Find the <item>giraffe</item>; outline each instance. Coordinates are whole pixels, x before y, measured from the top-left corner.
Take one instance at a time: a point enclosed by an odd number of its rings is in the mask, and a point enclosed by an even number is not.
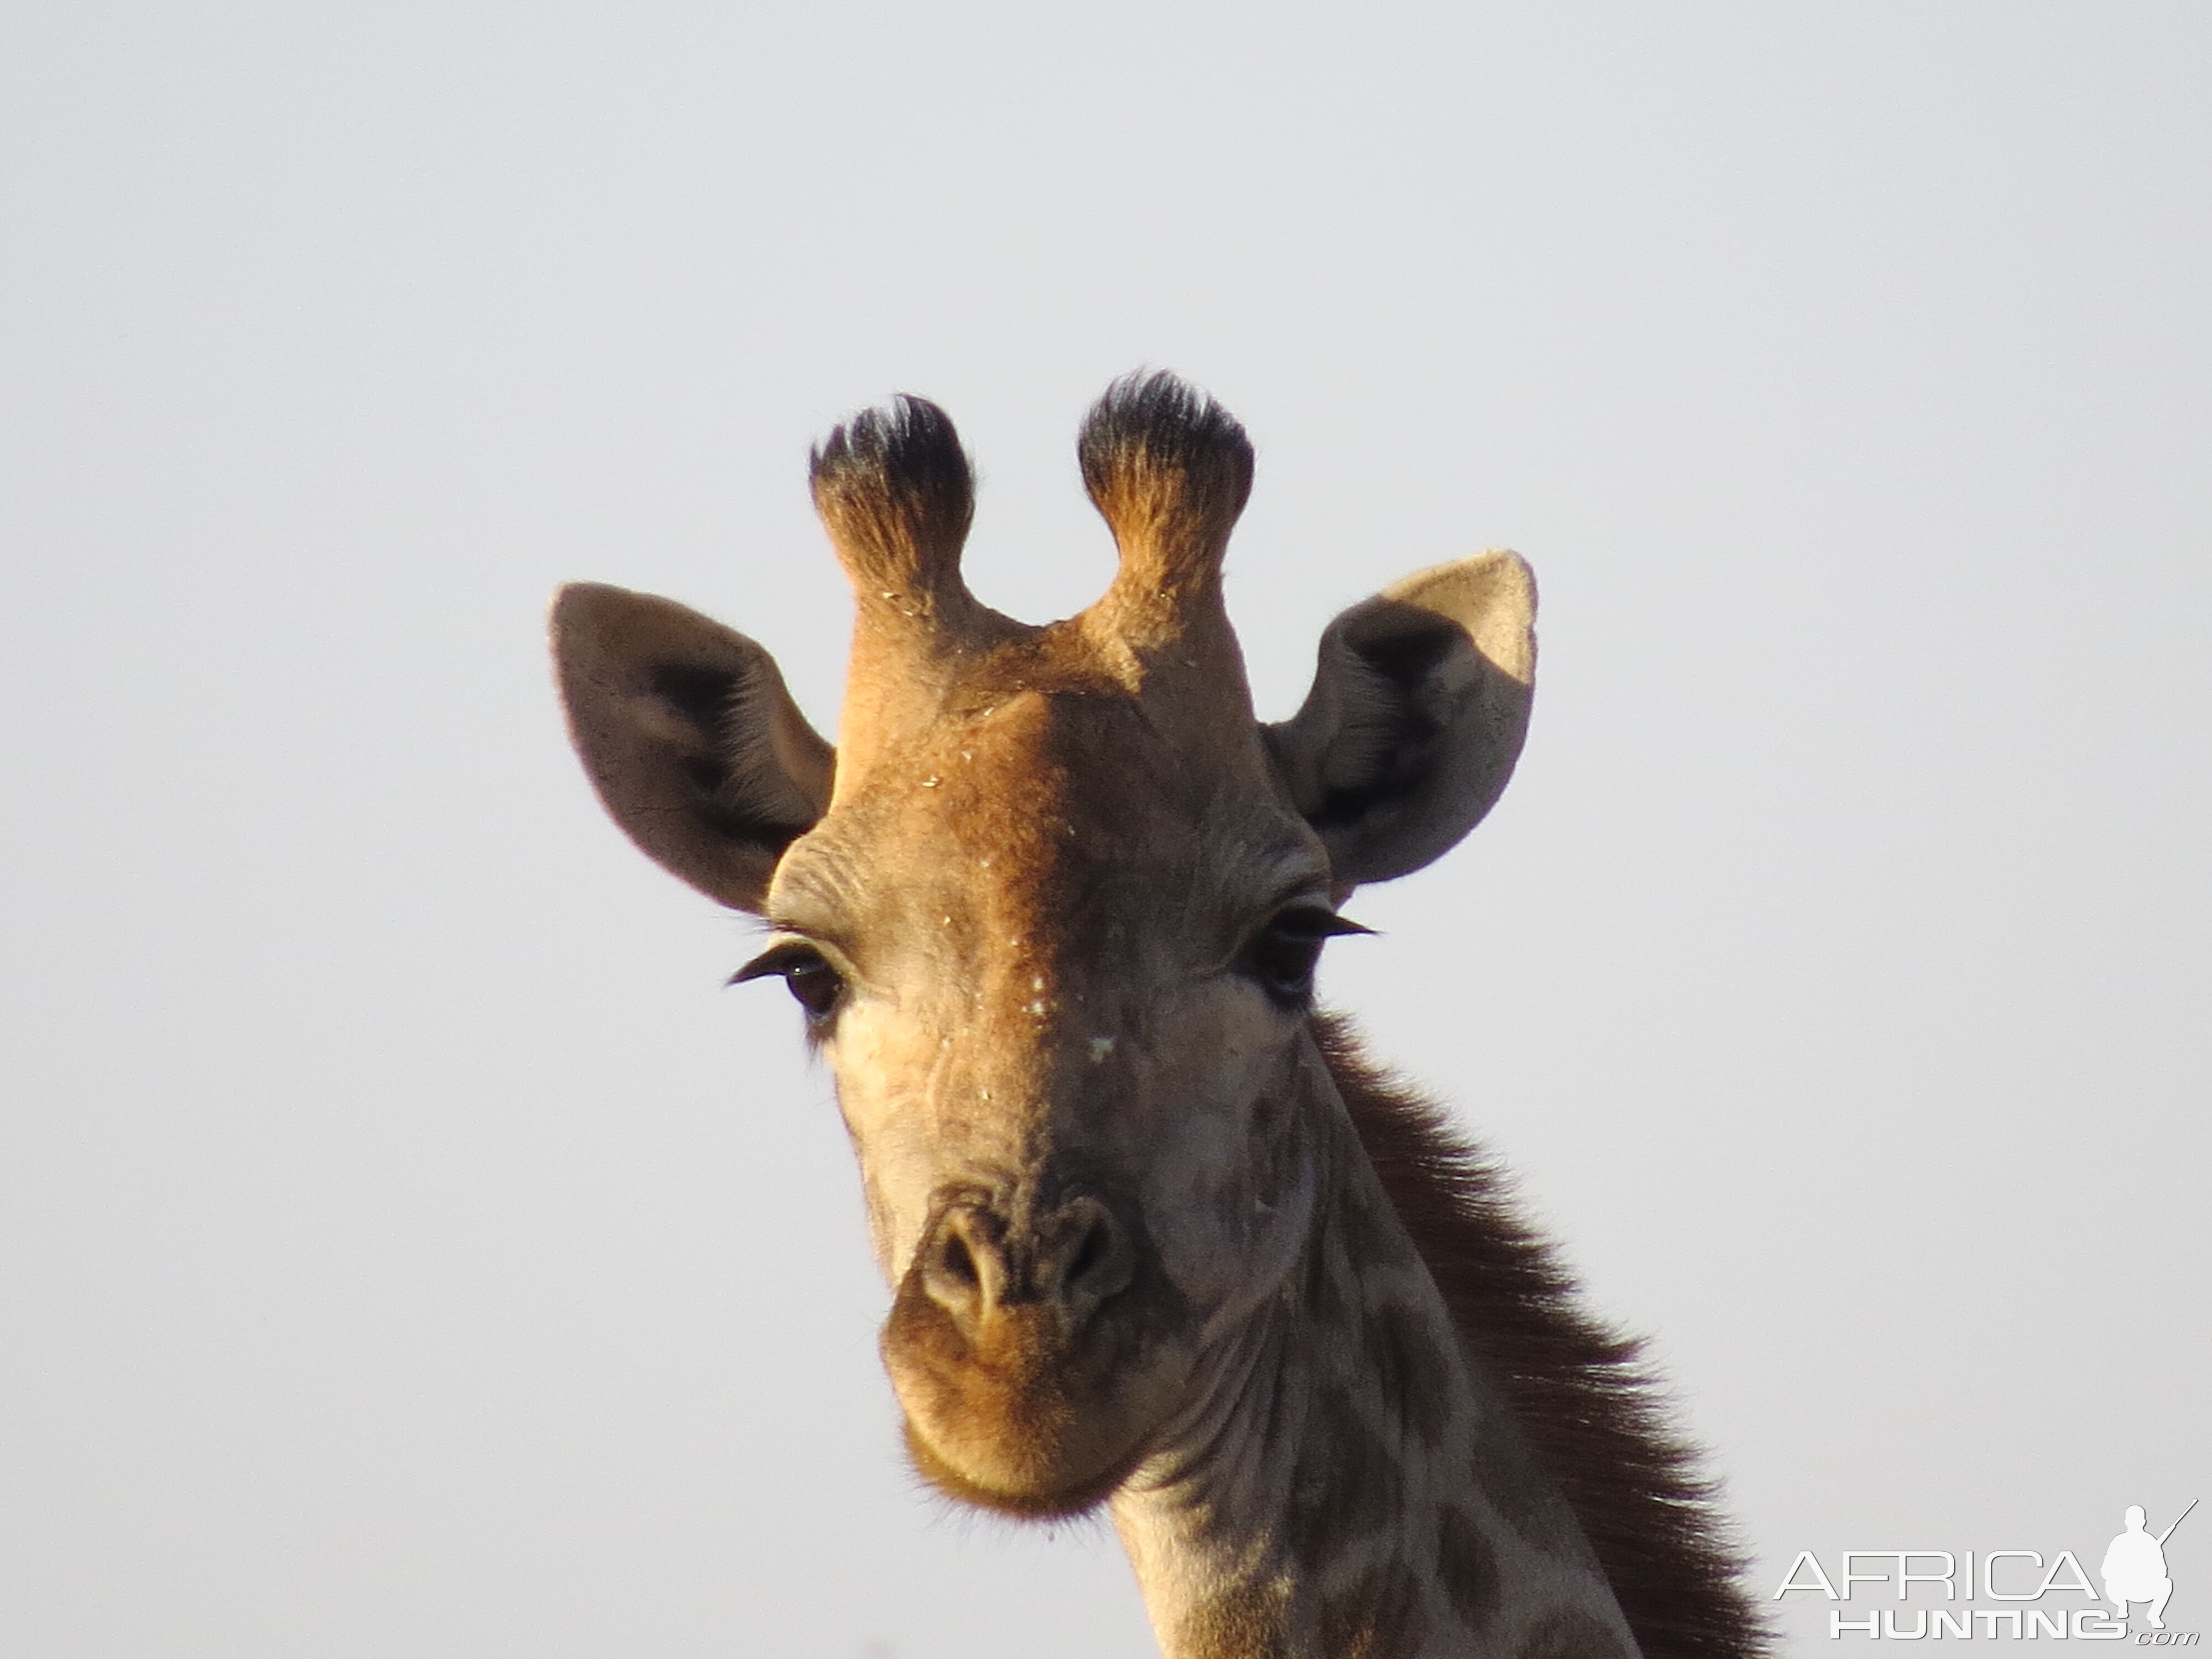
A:
[[[906,397],[842,425],[812,455],[813,500],[856,597],[847,698],[835,750],[807,724],[763,647],[669,599],[580,583],[556,599],[552,636],[573,740],[605,805],[642,851],[708,896],[766,922],[767,945],[732,981],[781,979],[830,1071],[860,1164],[870,1240],[892,1296],[880,1343],[915,1468],[951,1498],[1020,1517],[1109,1509],[1168,1659],[1720,1658],[1763,1650],[1701,1480],[1626,1341],[1586,1316],[1553,1253],[1515,1216],[1497,1169],[1363,1057],[1346,1025],[1313,1006],[1315,963],[1353,889],[1422,867],[1456,843],[1497,800],[1520,754],[1533,689],[1534,585],[1525,563],[1499,550],[1419,572],[1340,615],[1323,634],[1311,693],[1290,720],[1257,724],[1222,595],[1221,563],[1254,473],[1246,434],[1212,399],[1159,373],[1118,380],[1089,415],[1078,445],[1083,477],[1120,550],[1111,586],[1079,616],[1032,627],[982,605],[958,569],[975,496],[969,461],[942,410]]]

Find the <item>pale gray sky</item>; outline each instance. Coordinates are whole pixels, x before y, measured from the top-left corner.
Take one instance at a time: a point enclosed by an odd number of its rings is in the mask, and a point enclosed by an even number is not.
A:
[[[0,830],[0,1651],[55,1659],[807,1655],[987,1659],[1150,1652],[1134,1590],[1103,1528],[1047,1537],[951,1515],[903,1471],[872,1342],[880,1308],[842,1130],[775,989],[720,990],[750,934],[647,866],[604,820],[565,749],[541,657],[544,598],[578,576],[668,592],[767,641],[823,725],[838,699],[847,601],[805,506],[805,448],[843,412],[902,388],[947,404],[984,474],[971,570],[987,599],[1038,618],[1087,603],[1109,565],[1072,465],[1074,423],[1109,378],[1141,363],[1180,369],[1244,418],[1261,459],[1231,581],[1264,714],[1290,710],[1328,616],[1407,569],[1502,542],[1538,567],[1545,655],[1528,756],[1498,812],[1448,862],[1353,906],[1387,936],[1333,950],[1326,991],[1504,1153],[1607,1310],[1650,1332],[1771,1589],[1800,1549],[2101,1549],[2130,1503],[2162,1525],[2212,1477],[2205,1306],[2212,615],[2212,14],[2196,5],[1440,6],[114,5],[19,3],[2,26]],[[2212,1523],[2171,1542],[2176,1627],[2212,1624]]]

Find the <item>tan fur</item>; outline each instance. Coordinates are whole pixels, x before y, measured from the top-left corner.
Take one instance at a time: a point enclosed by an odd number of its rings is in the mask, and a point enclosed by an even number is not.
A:
[[[818,742],[761,671],[759,648],[661,600],[579,589],[556,612],[572,727],[609,807],[651,855],[775,930],[747,977],[782,975],[807,1009],[859,1155],[875,1250],[894,1297],[882,1344],[917,1468],[952,1497],[1022,1516],[1110,1506],[1171,1659],[1412,1659],[1474,1655],[1725,1659],[1758,1646],[1680,1452],[1661,1434],[1628,1350],[1574,1312],[1565,1281],[1430,1115],[1380,1085],[1310,1004],[1310,964],[1345,891],[1437,857],[1489,808],[1518,755],[1534,664],[1533,586],[1517,558],[1497,553],[1424,572],[1341,617],[1324,641],[1315,690],[1293,721],[1258,726],[1221,597],[1221,562],[1252,473],[1243,431],[1212,402],[1158,375],[1118,383],[1092,415],[1079,447],[1085,482],[1122,551],[1115,581],[1079,617],[1033,628],[981,606],[957,571],[973,486],[949,420],[914,399],[842,428],[816,453],[816,500],[857,599],[848,701],[827,800],[800,834],[787,827],[796,803],[822,803]]]

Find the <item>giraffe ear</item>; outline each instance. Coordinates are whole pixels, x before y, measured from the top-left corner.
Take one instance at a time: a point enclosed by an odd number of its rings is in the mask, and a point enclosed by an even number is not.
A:
[[[1456,843],[1493,806],[1511,774],[1525,735],[1534,692],[1535,588],[1530,568],[1510,551],[1493,550],[1414,574],[1339,616],[1323,635],[1313,689],[1292,720],[1261,728],[1274,765],[1293,802],[1323,842],[1341,888],[1401,876],[1430,863]]]
[[[756,642],[672,601],[607,586],[577,583],[557,594],[550,619],[553,652],[571,736],[583,765],[611,815],[644,853],[688,884],[732,908],[758,913],[776,864],[789,843],[818,820],[829,800],[836,754],[799,712],[770,654]]]

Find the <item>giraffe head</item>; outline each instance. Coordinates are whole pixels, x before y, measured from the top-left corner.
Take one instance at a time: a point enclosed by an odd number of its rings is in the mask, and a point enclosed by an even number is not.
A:
[[[1314,963],[1352,887],[1419,867],[1455,842],[1493,804],[1519,754],[1533,677],[1533,584],[1516,556],[1496,552],[1419,573],[1340,616],[1324,634],[1313,690],[1290,721],[1257,725],[1222,597],[1221,560],[1251,483],[1252,449],[1232,418],[1166,374],[1119,382],[1090,416],[1079,445],[1085,483],[1121,549],[1118,575],[1081,615],[1037,628],[980,605],[958,571],[974,496],[968,463],[942,411],[908,398],[842,427],[814,455],[813,496],[857,599],[846,710],[835,751],[805,721],[763,647],[672,602],[599,586],[569,587],[555,608],[556,650],[575,744],[609,811],[645,852],[699,890],[769,924],[769,945],[738,977],[783,979],[829,1064],[860,1163],[874,1250],[895,1294],[882,1345],[918,1467],[953,1496],[1018,1514],[1065,1514],[1107,1497],[1170,1428],[1200,1410],[1208,1362],[1285,1282],[1312,1220],[1315,1134],[1300,1114],[1321,1068],[1307,1020]]]

